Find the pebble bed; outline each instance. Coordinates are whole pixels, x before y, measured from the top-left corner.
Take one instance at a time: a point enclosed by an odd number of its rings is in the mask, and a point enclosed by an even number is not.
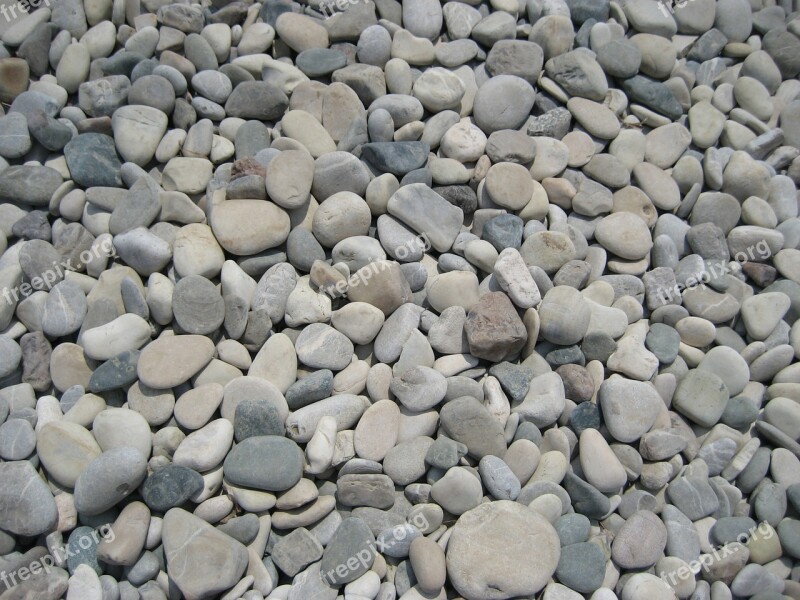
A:
[[[0,600],[509,600],[799,600],[800,596],[800,94],[800,2],[794,0],[518,0],[352,0],[266,1],[51,0],[9,19],[0,47],[0,509]]]

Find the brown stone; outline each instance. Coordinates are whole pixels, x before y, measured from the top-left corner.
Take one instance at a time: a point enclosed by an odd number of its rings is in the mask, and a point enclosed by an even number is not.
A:
[[[52,348],[49,342],[42,332],[24,334],[20,340],[23,368],[22,381],[31,385],[36,392],[48,391],[52,384],[50,372],[50,364]]]
[[[0,59],[0,101],[7,103],[11,103],[18,95],[27,90],[29,82],[30,73],[28,65],[26,61],[20,58],[12,57]]]
[[[465,329],[471,354],[475,357],[497,362],[520,351],[527,340],[527,331],[515,308],[507,296],[501,292],[492,292],[481,297],[478,302],[469,312],[465,325]]]
[[[777,271],[773,266],[762,263],[747,261],[742,264],[742,269],[746,275],[752,279],[759,287],[767,287],[776,280]]]
[[[379,308],[387,317],[403,304],[411,301],[412,295],[408,282],[402,272],[398,263],[391,261],[374,261],[360,269],[350,277],[347,295],[351,302],[365,302]]]
[[[266,167],[251,157],[246,157],[235,161],[234,162],[231,169],[230,181],[249,175],[258,175],[262,177],[266,177]]]
[[[579,403],[591,400],[594,393],[594,381],[586,368],[576,364],[567,364],[559,367],[556,372],[561,376],[564,385],[566,397],[576,403]]]

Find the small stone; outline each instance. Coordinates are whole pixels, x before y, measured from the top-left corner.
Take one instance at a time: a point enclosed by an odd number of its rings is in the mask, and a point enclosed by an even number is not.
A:
[[[202,490],[204,485],[203,480],[199,473],[186,467],[172,464],[161,468],[149,475],[142,486],[142,497],[149,508],[155,511],[166,512],[172,508],[181,506]]]
[[[673,406],[692,420],[706,427],[713,427],[719,420],[724,411],[729,398],[729,393],[721,379],[711,372],[695,369],[687,373],[678,385],[673,398]]]
[[[655,513],[648,511],[640,511],[633,514],[620,529],[614,539],[612,546],[612,560],[622,568],[633,569],[645,568],[655,563],[661,555],[666,545],[667,539],[667,530],[660,518]]]
[[[595,544],[588,542],[582,542],[569,545],[564,545],[561,550],[561,554],[556,572],[556,576],[559,581],[573,590],[587,594],[593,592],[602,586],[606,565],[606,559],[599,547]]]
[[[313,323],[305,328],[295,342],[297,353],[299,360],[310,367],[338,371],[349,365],[353,354],[353,344],[346,336],[328,325],[320,323]]]

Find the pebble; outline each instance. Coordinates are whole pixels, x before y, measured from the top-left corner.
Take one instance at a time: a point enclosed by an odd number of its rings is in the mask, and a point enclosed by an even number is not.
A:
[[[644,568],[655,563],[665,548],[667,540],[667,530],[661,520],[655,513],[648,511],[640,511],[633,514],[618,531],[611,548],[612,558],[616,564],[623,568],[630,569]]]
[[[235,446],[233,451],[226,457],[224,468],[231,483],[268,491],[284,491],[294,486],[301,479],[303,462],[301,452],[295,443],[280,436],[257,436],[247,438]],[[274,463],[282,467],[266,473],[257,468],[258,464]]]
[[[319,323],[314,323],[305,328],[295,342],[298,359],[309,367],[338,371],[350,364],[353,352],[353,344],[346,336],[329,326]]]
[[[166,512],[172,508],[181,506],[203,489],[204,483],[201,475],[189,468],[176,465],[167,465],[147,477],[142,488],[142,495],[145,502],[150,509],[161,512]]]
[[[713,426],[719,419],[724,411],[729,398],[729,393],[722,380],[711,372],[695,369],[687,373],[681,381],[675,391],[673,402],[676,409],[697,423],[709,427]]]
[[[202,336],[187,335],[161,338],[150,343],[143,350],[137,365],[137,372],[141,381],[150,387],[156,389],[167,389],[175,387],[187,381],[211,361],[214,350],[213,344]]]
[[[112,507],[135,490],[146,476],[146,459],[139,450],[129,446],[119,446],[106,451],[92,460],[76,480],[74,493],[75,507],[79,512],[88,515],[97,515]]]
[[[604,578],[606,566],[606,559],[598,545],[588,542],[562,545],[561,553],[556,573],[557,578],[570,589],[582,593],[592,593],[599,589],[602,585]]]
[[[607,426],[612,436],[619,441],[627,443],[637,440],[652,427],[663,405],[656,389],[647,383],[628,380],[620,377],[609,379],[603,382],[598,391],[598,400]]]

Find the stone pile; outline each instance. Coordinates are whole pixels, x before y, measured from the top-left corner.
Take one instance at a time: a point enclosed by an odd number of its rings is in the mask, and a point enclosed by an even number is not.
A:
[[[463,0],[311,0],[301,3],[284,0],[55,0],[12,15],[0,44],[0,490],[0,600],[264,600],[669,600],[800,600],[800,293],[800,14],[797,0]]]

